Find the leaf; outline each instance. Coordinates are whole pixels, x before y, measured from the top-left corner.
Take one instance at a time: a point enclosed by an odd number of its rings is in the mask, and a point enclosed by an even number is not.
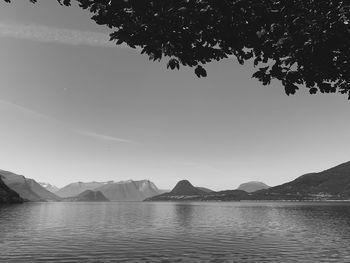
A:
[[[318,90],[316,90],[318,89],[314,87],[310,89],[309,92],[311,94],[316,94]]]
[[[207,75],[207,73],[205,69],[200,65],[198,65],[195,70],[195,73],[199,79],[201,77],[206,77]]]
[[[350,90],[350,62],[349,43],[350,35],[350,10],[349,1],[330,0],[326,1],[310,0],[282,1],[278,0],[268,1],[240,0],[227,1],[223,0],[187,0],[173,1],[161,0],[157,1],[129,0],[75,0],[80,7],[91,13],[91,19],[99,25],[103,25],[114,32],[109,39],[119,44],[124,43],[148,55],[151,60],[158,61],[165,57],[170,58],[166,66],[171,69],[178,68],[182,65],[195,68],[194,72],[200,78],[208,75],[202,65],[235,55],[240,65],[251,59],[255,67],[265,63],[270,66],[270,70],[258,71],[252,75],[264,85],[269,85],[273,79],[280,80],[288,95],[296,93],[297,85],[304,85],[313,95],[315,90],[327,93],[337,91],[346,95]],[[63,5],[69,5],[73,0],[56,0]],[[25,0],[34,3],[39,2],[35,0]],[[8,3],[15,1],[2,0]]]
[[[177,59],[173,58],[169,60],[167,66],[167,68],[171,67],[169,68],[172,69],[172,70],[176,68],[179,69],[180,65],[179,66],[179,61]]]
[[[293,96],[296,92],[296,90],[300,89],[295,85],[291,83],[287,83],[285,86],[285,92],[288,96],[292,94]]]

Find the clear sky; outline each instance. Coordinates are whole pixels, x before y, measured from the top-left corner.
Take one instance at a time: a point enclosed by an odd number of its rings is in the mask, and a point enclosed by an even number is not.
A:
[[[150,62],[147,57],[125,47],[116,47],[108,42],[108,30],[95,24],[84,11],[76,7],[60,7],[55,0],[44,0],[35,5],[23,0],[17,1],[9,5],[0,0],[0,169],[7,170],[59,186],[78,181],[96,181],[138,179],[150,179],[160,188],[171,189],[179,179],[188,179],[195,185],[211,188],[215,190],[236,188],[240,183],[252,180],[262,181],[270,185],[276,185],[293,179],[305,173],[324,170],[340,163],[350,160],[350,103],[344,95],[308,95],[304,90],[288,98],[278,82],[266,88],[251,77],[253,70],[250,64],[242,66],[231,59],[208,65],[208,78],[198,79],[191,69],[167,70],[164,62]]]

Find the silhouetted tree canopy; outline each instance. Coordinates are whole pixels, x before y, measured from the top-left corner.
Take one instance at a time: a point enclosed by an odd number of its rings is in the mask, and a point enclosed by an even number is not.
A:
[[[181,65],[195,68],[195,73],[199,78],[207,75],[204,64],[234,55],[242,65],[246,60],[252,60],[257,71],[252,75],[266,85],[270,84],[271,80],[276,79],[282,82],[286,94],[294,94],[299,87],[306,86],[312,95],[318,92],[327,93],[340,92],[350,97],[350,0],[189,0],[57,0],[60,4],[68,6],[73,2],[77,2],[82,8],[91,12],[93,20],[100,25],[106,25],[111,29],[110,40],[115,41],[117,45],[124,43],[133,48],[139,47],[152,60],[160,60],[165,57],[168,59],[167,68],[178,69]]]

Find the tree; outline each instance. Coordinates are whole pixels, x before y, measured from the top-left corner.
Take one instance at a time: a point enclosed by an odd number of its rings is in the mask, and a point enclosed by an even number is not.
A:
[[[110,40],[115,41],[117,45],[124,43],[133,48],[139,47],[142,53],[148,54],[150,60],[168,59],[167,68],[178,69],[181,65],[195,68],[195,74],[199,77],[205,77],[207,73],[203,65],[214,60],[218,61],[235,55],[241,65],[248,60],[252,60],[257,69],[253,76],[267,86],[274,79],[281,81],[287,95],[293,94],[302,86],[308,87],[310,94],[339,92],[350,95],[350,1],[332,0],[323,1],[317,0],[57,0],[60,4],[68,6],[75,1],[82,8],[91,12],[93,20],[100,25],[105,25],[111,29]],[[30,0],[33,4],[37,0]]]

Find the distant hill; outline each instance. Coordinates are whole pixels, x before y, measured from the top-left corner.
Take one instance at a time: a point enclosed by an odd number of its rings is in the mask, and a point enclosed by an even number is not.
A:
[[[200,199],[200,201],[232,201],[249,200],[250,198],[250,194],[242,190],[236,190],[238,189],[235,190],[228,190],[213,192],[208,193],[207,195]]]
[[[350,161],[321,172],[305,174],[290,182],[264,190],[253,193],[253,199],[277,200],[281,199],[288,200],[301,200],[334,199],[350,199]]]
[[[260,190],[267,189],[271,187],[262,182],[256,181],[249,181],[251,182],[244,183],[240,185],[237,189],[238,190],[242,190],[247,192],[250,193]]]
[[[105,202],[109,201],[100,191],[86,190],[85,191],[74,197],[69,197],[64,199],[64,201],[81,202]]]
[[[214,192],[213,190],[203,187],[195,187],[198,189],[207,193]]]
[[[159,194],[166,193],[172,191],[169,189],[159,189]]]
[[[47,190],[34,180],[25,177],[21,175],[19,175],[6,171],[0,170],[0,175],[3,182],[10,188],[16,192],[24,199],[30,201],[59,201],[60,199],[59,197]]]
[[[157,195],[162,192],[155,186],[155,184],[148,180],[143,180],[137,181],[130,180],[124,181],[114,183],[106,184],[95,189],[102,192],[109,200],[114,201],[141,201],[146,198],[151,197]]]
[[[98,182],[92,181],[94,182],[77,182],[69,184],[58,190],[55,194],[63,198],[67,197],[71,197],[76,196],[83,192],[87,190],[93,190],[99,187],[109,183],[114,183],[113,181],[107,182]]]
[[[23,202],[23,200],[18,193],[11,189],[2,181],[1,176],[0,177],[0,204],[5,203],[19,203]]]
[[[39,183],[40,185],[49,191],[53,193],[57,192],[59,189],[59,188],[55,186],[48,183],[40,182]]]
[[[171,192],[165,193],[149,198],[148,198],[143,201],[236,201],[240,200],[249,199],[249,196],[247,192],[239,190],[231,190],[215,192],[215,191],[208,192],[209,189],[202,189],[198,187],[194,187],[188,180],[183,180],[178,182]]]

